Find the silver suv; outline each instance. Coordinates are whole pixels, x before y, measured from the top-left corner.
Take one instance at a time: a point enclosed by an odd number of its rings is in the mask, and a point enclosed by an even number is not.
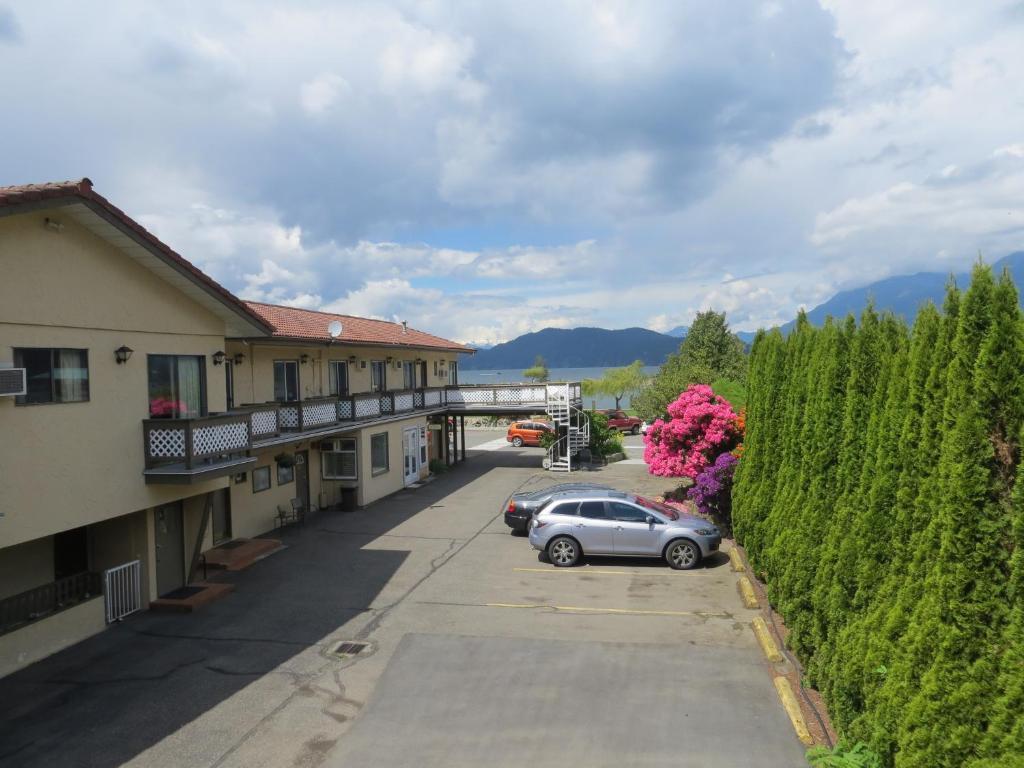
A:
[[[721,534],[717,527],[703,519],[680,515],[675,509],[642,496],[627,494],[613,496],[576,491],[557,495],[535,515],[529,530],[529,541],[534,548],[546,553],[551,563],[562,568],[576,565],[583,555],[598,555],[662,557],[675,569],[692,569],[720,546]]]

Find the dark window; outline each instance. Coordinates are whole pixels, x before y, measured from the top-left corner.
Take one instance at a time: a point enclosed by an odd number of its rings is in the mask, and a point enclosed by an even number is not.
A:
[[[593,519],[606,519],[605,504],[601,501],[585,501],[580,504],[579,514],[581,517]]]
[[[449,385],[453,386],[458,385],[458,365],[457,361],[449,361]]]
[[[347,361],[341,361],[333,360],[329,362],[329,393],[335,395],[348,395],[349,391],[348,374],[348,365]]]
[[[403,384],[405,389],[413,389],[416,385],[416,374],[414,361],[405,361],[403,364]]]
[[[206,414],[205,371],[205,358],[201,356],[148,355],[149,410],[151,418],[189,418]]]
[[[17,397],[15,402],[23,404],[83,402],[89,400],[89,378],[87,350],[58,348],[14,348],[14,365],[26,368],[27,388],[26,395]]]
[[[568,501],[566,502],[558,503],[553,506],[550,512],[554,514],[573,516],[577,515],[579,507],[579,502]]]
[[[256,468],[252,470],[252,484],[253,492],[255,493],[267,490],[271,487],[270,470],[270,466],[265,466]]]
[[[80,527],[55,534],[53,538],[54,552],[54,579],[58,580],[88,571],[88,536],[86,527]]]
[[[386,363],[383,361],[371,361],[371,391],[378,392],[386,391]]]
[[[620,502],[609,502],[612,518],[619,521],[628,522],[645,522],[648,514],[647,512],[631,505]]]
[[[377,474],[387,472],[389,468],[388,433],[380,433],[371,436],[371,470],[373,474]]]
[[[274,399],[278,402],[293,402],[299,400],[299,378],[297,361],[274,361]]]
[[[294,482],[294,466],[277,463],[277,482],[278,486]]]

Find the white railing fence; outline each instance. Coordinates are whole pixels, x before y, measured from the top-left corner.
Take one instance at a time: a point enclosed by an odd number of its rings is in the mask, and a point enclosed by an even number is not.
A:
[[[141,564],[139,559],[113,568],[107,569],[104,573],[104,594],[107,624],[117,621],[141,609]]]

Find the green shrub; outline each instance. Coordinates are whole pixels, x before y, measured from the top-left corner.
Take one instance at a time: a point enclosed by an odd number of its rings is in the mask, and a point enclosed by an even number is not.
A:
[[[590,421],[590,441],[589,446],[592,456],[600,458],[615,453],[623,451],[622,437],[618,430],[608,426],[608,417],[604,414],[591,410],[588,414]]]
[[[862,742],[858,742],[851,748],[842,743],[831,749],[823,747],[814,747],[807,751],[806,758],[809,764],[815,768],[883,768],[881,758],[873,752]]]
[[[432,474],[442,474],[448,470],[448,466],[441,459],[431,459],[428,464],[429,470]]]

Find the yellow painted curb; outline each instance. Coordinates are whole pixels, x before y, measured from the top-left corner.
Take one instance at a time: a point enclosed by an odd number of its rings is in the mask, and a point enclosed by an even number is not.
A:
[[[782,676],[774,677],[774,683],[781,702],[792,723],[797,736],[802,743],[808,746],[812,746],[814,742],[809,732],[801,710],[788,679]]]
[[[748,577],[744,576],[738,580],[738,587],[745,606],[745,607],[754,609],[759,607],[759,602]]]
[[[738,550],[735,547],[730,549],[728,554],[731,564],[731,570],[735,572],[741,572],[745,570],[745,568]]]
[[[761,616],[754,618],[751,624],[758,641],[767,659],[771,662],[778,663],[783,661],[783,656],[770,633],[767,624]]]

